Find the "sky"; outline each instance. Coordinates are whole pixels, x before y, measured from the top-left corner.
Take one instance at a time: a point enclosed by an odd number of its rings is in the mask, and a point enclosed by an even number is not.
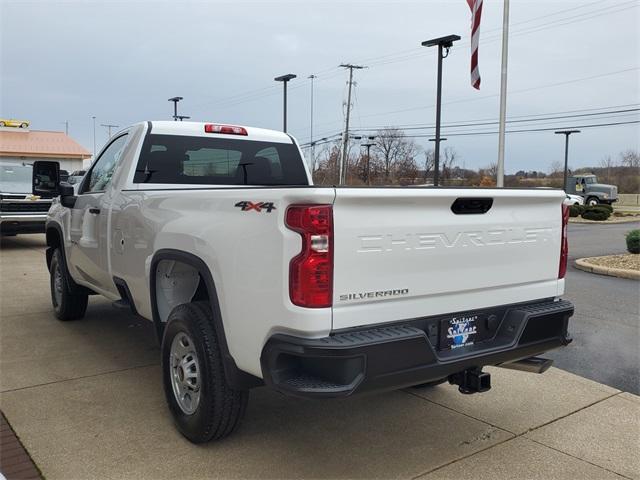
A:
[[[345,62],[369,67],[356,72],[351,125],[359,134],[384,126],[407,125],[419,146],[429,149],[435,115],[437,57],[435,49],[420,46],[421,41],[454,33],[461,36],[443,62],[443,125],[493,122],[498,121],[503,0],[484,0],[478,60],[483,83],[479,92],[470,86],[470,11],[465,0],[379,1],[171,1],[60,1],[0,0],[0,117],[29,119],[33,130],[64,130],[67,120],[70,136],[93,152],[93,119],[95,115],[97,150],[107,141],[107,124],[126,126],[139,121],[170,119],[173,112],[169,97],[182,96],[178,112],[195,120],[282,129],[282,85],[272,79],[288,72],[299,76],[289,83],[288,129],[302,144],[310,140],[311,73],[315,75],[313,126],[315,139],[335,135],[343,129],[348,72],[338,66]],[[593,128],[586,125],[640,121],[640,0],[558,1],[510,0],[507,115],[508,130],[581,127],[582,132],[571,137],[570,166],[597,166],[603,157],[639,147],[640,123]],[[521,170],[549,170],[551,163],[564,160],[564,136],[548,131],[508,133],[506,137],[505,168],[508,174]],[[445,146],[455,148],[465,168],[483,168],[497,159],[498,141],[497,124],[444,127]],[[581,117],[547,119],[571,114]]]

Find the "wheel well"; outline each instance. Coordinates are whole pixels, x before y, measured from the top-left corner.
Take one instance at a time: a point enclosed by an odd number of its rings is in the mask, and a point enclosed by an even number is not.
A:
[[[61,242],[59,233],[57,229],[52,227],[51,227],[46,230],[46,242],[47,246],[52,247],[57,247],[61,245]]]
[[[170,310],[176,305],[193,301],[208,301],[214,313],[213,317],[214,327],[223,356],[225,373],[227,380],[232,387],[238,389],[246,389],[263,384],[262,380],[238,369],[233,358],[229,352],[214,280],[208,267],[203,260],[190,253],[172,249],[163,249],[156,252],[151,262],[150,279],[150,292],[152,313],[159,341],[162,342],[163,332]],[[165,281],[169,291],[162,291],[159,283]],[[168,303],[168,298],[178,303]],[[164,315],[160,312],[162,303]],[[173,281],[182,285],[172,285]],[[173,291],[173,286],[178,286],[177,290]],[[159,279],[164,275],[165,280]]]
[[[61,238],[60,233],[57,228],[53,227],[49,227],[46,231],[46,243],[48,247],[46,251],[46,258],[47,268],[50,269],[51,260],[53,255],[54,250],[62,246],[62,242]]]
[[[163,259],[158,262],[155,267],[155,307],[158,314],[158,321],[163,324],[167,322],[168,317],[172,309],[181,304],[199,300],[208,300],[209,297],[206,285],[197,269],[191,265],[177,260],[169,259]]]

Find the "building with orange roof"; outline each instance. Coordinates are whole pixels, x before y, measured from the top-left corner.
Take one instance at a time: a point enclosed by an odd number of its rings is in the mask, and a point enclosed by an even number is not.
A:
[[[59,161],[61,170],[71,171],[83,169],[83,160],[91,158],[91,153],[70,137],[63,132],[53,131],[30,130],[23,128],[6,128],[0,128],[0,165],[14,165],[18,163],[31,163],[37,160]]]

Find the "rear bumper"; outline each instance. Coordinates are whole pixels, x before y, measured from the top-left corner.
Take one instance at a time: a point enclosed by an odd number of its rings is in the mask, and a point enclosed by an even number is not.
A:
[[[480,311],[497,316],[493,337],[478,343],[453,350],[437,351],[440,322],[454,314],[422,318],[378,327],[345,331],[321,339],[309,339],[279,334],[272,336],[264,347],[261,358],[262,372],[265,383],[284,393],[304,397],[340,397],[357,393],[401,388],[444,378],[467,369],[510,362],[540,354],[572,342],[567,333],[568,321],[574,310],[571,302],[548,300],[505,306]]]
[[[4,234],[31,233],[44,233],[45,229],[45,224],[47,217],[47,213],[39,213],[35,214],[0,214],[0,232]]]

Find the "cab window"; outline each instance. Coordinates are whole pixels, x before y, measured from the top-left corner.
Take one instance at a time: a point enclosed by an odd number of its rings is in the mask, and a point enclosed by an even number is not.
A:
[[[116,167],[121,159],[124,148],[128,137],[124,134],[114,140],[103,152],[86,175],[83,185],[82,193],[91,193],[104,192],[112,177]]]

